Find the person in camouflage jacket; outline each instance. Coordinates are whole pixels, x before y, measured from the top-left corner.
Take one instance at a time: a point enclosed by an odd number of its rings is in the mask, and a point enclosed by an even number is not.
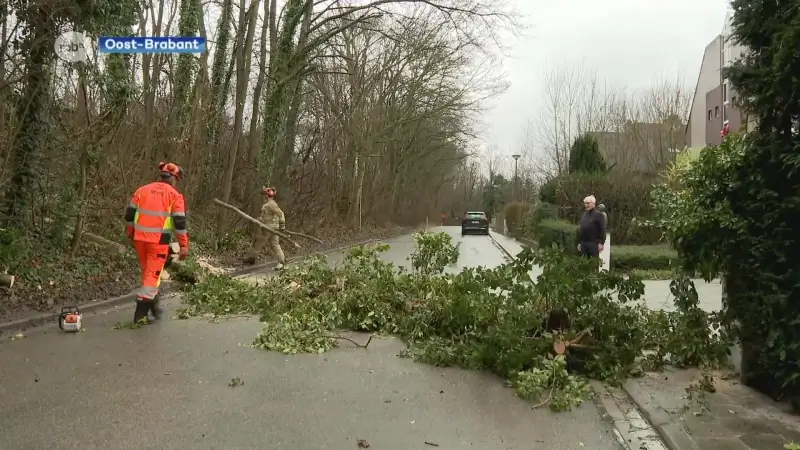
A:
[[[281,269],[285,263],[285,255],[280,245],[279,236],[261,228],[259,228],[248,257],[248,262],[253,265],[266,245],[268,246],[278,262],[276,269]],[[275,200],[277,191],[274,187],[263,188],[263,193],[267,199],[261,210],[259,221],[271,227],[280,231],[285,231],[285,215]]]

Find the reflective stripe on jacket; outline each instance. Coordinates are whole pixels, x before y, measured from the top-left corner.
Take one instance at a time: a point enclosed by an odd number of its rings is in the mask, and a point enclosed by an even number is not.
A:
[[[125,218],[129,236],[138,241],[163,244],[169,244],[174,233],[181,247],[188,247],[187,226],[184,197],[172,186],[167,182],[156,181],[138,188],[134,194],[125,212]]]

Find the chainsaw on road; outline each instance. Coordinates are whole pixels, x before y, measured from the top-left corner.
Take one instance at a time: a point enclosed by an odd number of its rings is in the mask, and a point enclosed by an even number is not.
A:
[[[67,307],[63,307],[59,316],[59,328],[66,332],[80,332],[82,325],[82,314],[76,306],[68,306]]]

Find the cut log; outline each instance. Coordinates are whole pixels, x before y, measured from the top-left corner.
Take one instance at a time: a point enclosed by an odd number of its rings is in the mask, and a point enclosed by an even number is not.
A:
[[[238,215],[265,230],[275,235],[276,235],[292,244],[297,248],[300,248],[300,245],[293,240],[286,234],[267,225],[254,218],[237,208],[218,199],[212,200],[218,205],[230,210],[238,214]]]
[[[0,284],[9,288],[12,288],[14,284],[15,280],[15,276],[7,274],[0,274]]]
[[[88,232],[84,232],[83,236],[90,240],[100,244],[103,244],[116,249],[120,253],[125,253],[128,249],[128,247],[116,242],[111,241],[98,235]]]

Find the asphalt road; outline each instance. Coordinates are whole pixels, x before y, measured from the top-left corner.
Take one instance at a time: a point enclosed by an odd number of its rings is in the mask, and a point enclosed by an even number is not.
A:
[[[247,348],[260,327],[254,319],[240,318],[211,323],[201,320],[169,320],[137,330],[112,330],[114,323],[131,319],[133,305],[84,317],[86,332],[70,335],[59,332],[56,323],[28,331],[24,339],[0,341],[0,450],[225,449],[357,450],[361,438],[375,450],[466,449],[619,450],[610,427],[590,401],[573,412],[555,414],[545,410],[532,410],[498,379],[485,373],[432,367],[395,356],[404,347],[395,339],[374,339],[367,350],[343,347],[325,354],[290,356]],[[461,244],[459,267],[501,264],[505,255],[488,236],[460,236],[457,228],[447,228]],[[388,241],[393,246],[386,259],[403,264],[414,243],[410,235]],[[166,302],[168,310],[178,306],[178,297]],[[231,379],[239,378],[244,385],[230,388]],[[507,240],[512,253],[518,250]]]

